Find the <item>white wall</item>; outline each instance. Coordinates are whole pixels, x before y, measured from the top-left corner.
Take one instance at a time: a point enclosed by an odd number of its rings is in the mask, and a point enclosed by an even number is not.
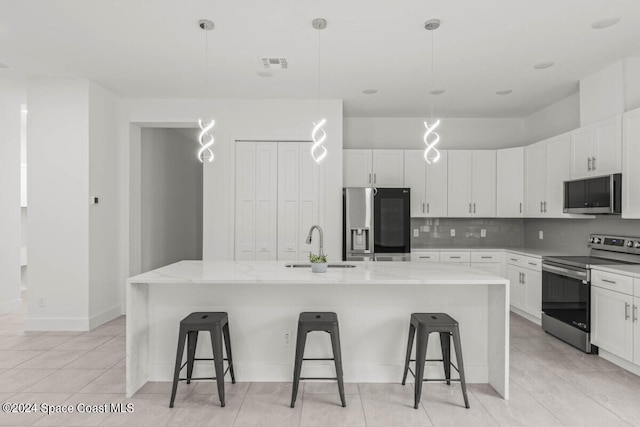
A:
[[[580,127],[580,95],[577,91],[576,93],[567,97],[524,118],[524,143],[529,144],[537,142],[572,130]]]
[[[117,174],[119,162],[117,136],[117,97],[96,84],[90,83],[89,88],[89,192],[88,197],[95,196],[99,199],[98,204],[89,205],[89,310],[90,328],[97,326],[121,314],[121,306],[120,263],[116,255],[119,248],[118,219],[119,210],[118,185]]]
[[[520,118],[442,118],[438,131],[441,137],[440,149],[488,149],[513,147],[523,145],[523,135],[524,121]],[[422,139],[425,130],[423,122],[425,118],[384,118],[353,117],[344,119],[344,148],[411,149],[420,149],[424,147]]]
[[[625,73],[624,77],[625,85],[625,111],[629,111],[636,108],[640,108],[640,56],[635,56],[633,57],[629,57],[624,60]]]
[[[28,237],[29,259],[29,298],[27,328],[34,330],[60,329],[79,330],[87,329],[89,312],[88,302],[89,288],[89,119],[89,84],[87,80],[32,80],[28,86],[28,102],[29,114],[28,127],[29,141],[27,149],[28,155],[29,233]],[[37,301],[44,297],[46,306],[40,308]]]
[[[318,110],[327,118],[326,130],[328,134],[327,146],[329,153],[321,165],[320,194],[320,224],[325,230],[325,245],[327,253],[340,254],[342,218],[340,206],[342,202],[342,102],[338,100],[227,100],[223,99],[207,100],[171,100],[131,99],[122,101],[120,140],[128,154],[126,161],[127,167],[123,174],[123,200],[129,207],[124,209],[125,215],[121,218],[124,232],[122,251],[130,275],[140,271],[139,248],[135,240],[140,240],[139,189],[139,175],[134,166],[139,163],[140,125],[152,124],[159,127],[193,127],[198,118],[215,118],[216,125],[213,131],[216,141],[214,148],[216,161],[204,165],[203,234],[203,256],[204,260],[223,259],[233,259],[234,213],[234,141],[242,139],[255,140],[310,140],[311,121],[318,120]]]
[[[141,265],[142,271],[148,271],[175,262],[186,259],[202,259],[202,210],[203,166],[195,155],[197,142],[172,129],[150,128],[142,128],[141,151],[141,218]]]
[[[625,108],[624,83],[624,69],[623,64],[624,60],[619,60],[612,64],[587,77],[580,80],[580,125],[583,126],[624,113]]]
[[[20,259],[21,236],[20,181],[20,106],[24,101],[24,88],[21,82],[7,78],[0,80],[0,248],[0,313],[16,312],[21,308],[20,293],[21,278]]]

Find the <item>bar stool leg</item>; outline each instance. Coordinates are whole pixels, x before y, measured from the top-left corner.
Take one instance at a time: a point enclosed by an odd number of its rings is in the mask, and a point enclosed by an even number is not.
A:
[[[468,395],[467,397],[466,382],[464,372],[464,367],[463,362],[462,351],[459,333],[457,327],[453,332],[454,347],[456,355],[459,373],[460,377],[460,381],[466,408],[469,408]]]
[[[214,328],[210,330],[212,344],[215,369],[217,385],[221,407],[225,407],[224,373],[222,340],[221,331],[219,328]]]
[[[405,385],[409,367],[411,353],[413,346],[414,339],[415,335],[415,326],[412,324],[410,324],[407,349],[403,376],[402,381],[402,385]]]
[[[223,327],[223,332],[227,356],[230,375],[232,380],[232,384],[235,384],[235,377],[234,373],[232,355],[230,338],[229,326],[227,322]]]
[[[187,379],[186,383],[190,384],[192,376],[194,365],[195,354],[197,346],[198,331],[189,331],[187,334]]]
[[[306,341],[307,332],[298,327],[296,346],[295,360],[294,369],[294,376],[292,388],[291,408],[294,408],[295,403],[297,396],[301,370],[303,355],[305,347]]]
[[[451,385],[451,361],[450,356],[451,358],[450,351],[450,333],[444,332],[440,332],[440,340],[445,377],[447,380],[447,385]]]
[[[337,325],[330,333],[335,367],[339,391],[342,407],[346,407],[346,403],[344,389],[343,376],[343,372],[341,354],[340,340],[339,333],[339,329]]]
[[[419,327],[417,332],[416,355],[416,368],[415,383],[414,404],[414,408],[418,410],[422,390],[426,353],[428,343],[429,331]]]
[[[173,382],[169,408],[173,408],[179,380],[179,376],[181,368],[186,336],[186,332],[181,328],[179,332],[177,351],[176,358]]]

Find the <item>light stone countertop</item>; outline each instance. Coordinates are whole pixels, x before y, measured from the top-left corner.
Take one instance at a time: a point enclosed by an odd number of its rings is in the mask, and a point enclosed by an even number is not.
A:
[[[455,264],[401,262],[346,262],[357,266],[353,268],[329,268],[326,273],[313,273],[310,268],[286,268],[287,261],[181,261],[127,279],[129,284],[181,284],[188,283],[211,284],[303,284],[307,285],[318,284],[341,284],[356,285],[367,284],[403,285],[419,284],[430,285],[508,284],[508,280],[464,265]],[[329,262],[339,264],[344,262]]]

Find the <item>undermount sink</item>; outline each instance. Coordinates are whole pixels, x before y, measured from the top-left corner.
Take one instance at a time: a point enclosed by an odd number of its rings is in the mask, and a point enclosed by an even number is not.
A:
[[[310,268],[312,264],[308,263],[289,263],[284,265],[286,266],[284,267],[291,268]],[[356,267],[356,265],[350,264],[332,264],[330,263],[326,266],[329,268],[352,268]]]

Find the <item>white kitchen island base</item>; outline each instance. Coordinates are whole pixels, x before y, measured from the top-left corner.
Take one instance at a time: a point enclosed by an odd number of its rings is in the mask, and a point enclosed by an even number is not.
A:
[[[236,381],[292,381],[296,330],[299,313],[305,311],[333,311],[338,313],[345,382],[401,382],[411,312],[446,312],[459,322],[467,383],[489,383],[504,399],[508,398],[509,310],[508,281],[465,266],[400,262],[356,263],[356,268],[334,268],[325,273],[312,273],[309,269],[284,267],[284,262],[217,262],[183,261],[129,279],[127,285],[127,397],[131,396],[148,381],[172,381],[180,319],[195,311],[224,311],[228,313]],[[308,336],[305,357],[332,357],[329,335],[314,331]],[[336,374],[331,361],[308,361],[303,365],[303,376],[332,377]],[[205,334],[199,334],[197,357],[211,357],[210,339]],[[437,358],[441,355],[438,334],[431,334],[427,358]],[[213,365],[208,362],[199,362],[193,376],[212,376]],[[427,378],[443,377],[442,363],[428,362]]]

